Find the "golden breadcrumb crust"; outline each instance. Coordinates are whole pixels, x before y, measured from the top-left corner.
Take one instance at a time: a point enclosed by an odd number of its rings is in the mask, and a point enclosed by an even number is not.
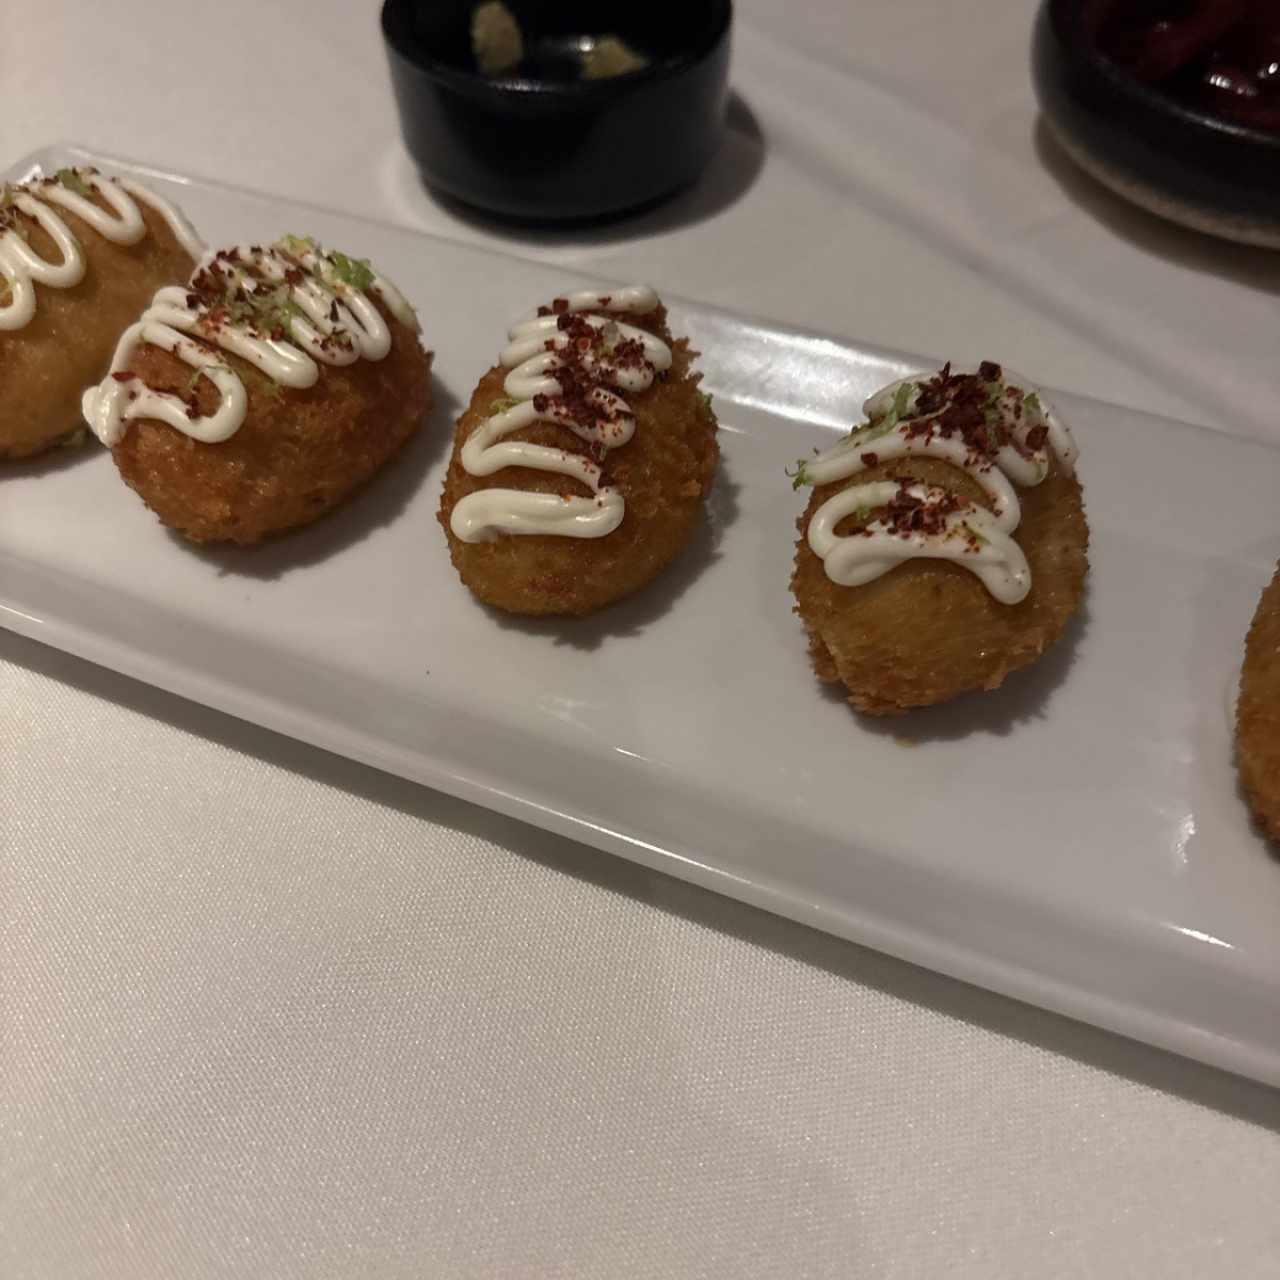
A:
[[[487,478],[470,476],[459,457],[465,440],[487,419],[492,403],[504,396],[503,383],[508,370],[496,366],[485,373],[457,424],[453,454],[445,482],[439,514],[453,562],[466,586],[483,602],[510,612],[528,615],[584,615],[635,592],[652,580],[688,543],[712,484],[719,454],[714,413],[696,387],[701,377],[690,369],[695,356],[685,340],[673,341],[666,325],[663,307],[646,316],[626,316],[627,323],[658,335],[673,349],[673,367],[646,391],[626,395],[636,418],[636,432],[627,444],[608,453],[604,466],[604,481],[620,490],[626,505],[623,521],[615,531],[601,538],[585,539],[545,535],[500,536],[493,542],[464,543],[453,534],[449,522],[454,507],[466,494],[492,487],[590,497],[590,490],[572,478],[526,468],[508,467]],[[507,437],[582,453],[582,441],[564,426],[538,424]]]
[[[112,453],[120,474],[164,523],[196,542],[250,543],[308,523],[326,513],[367,480],[401,449],[426,417],[431,405],[430,354],[424,351],[415,332],[378,304],[393,334],[390,353],[380,361],[361,359],[348,366],[321,365],[318,382],[306,390],[282,387],[238,357],[219,349],[218,357],[238,372],[249,394],[245,423],[226,442],[206,444],[156,420],[136,419]],[[190,394],[193,369],[175,356],[144,343],[129,367],[153,389]],[[193,384],[200,414],[212,413],[218,402],[218,392],[203,376]]]
[[[988,506],[989,500],[970,475],[940,460],[912,457],[869,468],[848,480],[816,487],[798,524],[799,534],[792,585],[797,611],[808,633],[811,661],[820,680],[845,683],[853,706],[868,714],[889,715],[948,700],[967,690],[997,688],[1010,673],[1035,661],[1060,635],[1080,603],[1087,566],[1088,532],[1079,482],[1054,463],[1042,484],[1019,492],[1023,518],[1015,535],[1033,574],[1030,594],[1016,606],[999,603],[972,572],[948,561],[909,559],[876,580],[854,588],[835,584],[805,539],[809,524],[821,504],[849,485],[912,477],[926,484],[938,485]],[[836,529],[847,534],[857,523],[851,516]]]
[[[1239,775],[1259,824],[1271,839],[1280,839],[1280,571],[1276,572],[1261,596],[1246,640],[1237,711],[1237,763]]]
[[[56,209],[82,247],[86,270],[82,282],[66,290],[36,284],[36,312],[30,324],[18,330],[0,332],[0,459],[28,457],[51,447],[83,426],[79,400],[84,389],[104,377],[121,331],[136,320],[160,286],[185,282],[195,264],[161,215],[140,199],[136,200],[149,231],[137,244],[124,246],[110,242],[72,212],[59,205]],[[31,248],[49,261],[60,261],[53,239],[28,215],[16,212]],[[106,208],[103,198],[94,192],[94,202]]]

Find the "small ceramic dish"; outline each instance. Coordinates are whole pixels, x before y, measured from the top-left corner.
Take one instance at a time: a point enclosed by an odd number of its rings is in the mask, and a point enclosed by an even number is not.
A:
[[[651,202],[698,178],[721,139],[727,93],[732,0],[689,0],[674,13],[665,6],[601,6],[581,0],[545,5],[533,0],[506,0],[524,35],[525,58],[512,72],[487,77],[476,67],[470,27],[477,0],[385,0],[382,25],[405,142],[428,186],[486,211],[517,219],[563,221],[615,214]],[[581,77],[574,59],[593,39],[613,35],[647,60],[641,68],[593,80]]]
[[[1280,134],[1252,128],[1187,105],[1138,80],[1099,53],[1085,31],[1082,0],[1042,0],[1033,38],[1033,79],[1044,118],[1052,134],[1079,165],[1119,195],[1166,219],[1231,240],[1280,248]]]

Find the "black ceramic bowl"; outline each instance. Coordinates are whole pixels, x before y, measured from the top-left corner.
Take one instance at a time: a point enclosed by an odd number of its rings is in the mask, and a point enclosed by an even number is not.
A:
[[[1186,106],[1141,83],[1096,52],[1083,29],[1080,0],[1043,0],[1033,35],[1033,78],[1046,124],[1065,150],[1086,170],[1117,193],[1160,216],[1197,229],[1242,242],[1280,248],[1280,136],[1227,121]]]
[[[599,0],[506,0],[526,36],[526,47],[557,48],[582,35],[615,35],[651,60],[642,69],[607,79],[487,78],[475,69],[470,42],[470,16],[477,0],[385,0],[381,21],[404,138],[427,184],[488,212],[524,220],[573,220],[608,215],[646,204],[694,180],[704,170],[720,139],[726,106],[731,0],[688,0],[683,4],[600,5]]]

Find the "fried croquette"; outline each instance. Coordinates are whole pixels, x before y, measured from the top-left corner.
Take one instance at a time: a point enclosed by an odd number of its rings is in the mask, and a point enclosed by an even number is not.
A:
[[[647,585],[688,544],[711,487],[718,458],[716,419],[692,366],[696,353],[668,331],[665,309],[651,290],[638,286],[608,294],[576,294],[541,309],[538,318],[515,327],[501,363],[484,374],[459,422],[439,514],[454,564],[467,588],[488,605],[523,615],[587,615]]]
[[[130,181],[107,178],[88,168],[60,170],[56,176],[0,187],[0,405],[0,459],[15,459],[37,454],[84,430],[79,411],[81,389],[103,377],[119,334],[131,322],[161,285],[186,280],[204,246],[174,206]]]
[[[200,269],[184,289],[162,291],[140,323],[122,338],[109,378],[85,397],[86,417],[110,449],[121,476],[163,522],[196,543],[225,542],[247,545],[316,520],[360,486],[399,451],[430,412],[430,355],[421,347],[412,310],[388,282],[376,276],[366,264],[291,237],[270,248],[225,249]]]
[[[867,714],[890,715],[948,700],[965,691],[997,688],[1010,673],[1031,663],[1059,638],[1082,597],[1087,561],[1088,532],[1070,434],[1039,396],[1007,382],[998,365],[984,363],[976,374],[951,373],[949,366],[932,379],[898,383],[868,401],[869,424],[831,451],[801,465],[799,481],[815,481],[814,493],[798,525],[800,534],[791,584],[816,673],[822,681],[844,683],[854,707]]]
[[[1260,826],[1271,839],[1280,839],[1280,573],[1279,569],[1262,593],[1246,640],[1237,707],[1236,736],[1237,765],[1241,781]]]

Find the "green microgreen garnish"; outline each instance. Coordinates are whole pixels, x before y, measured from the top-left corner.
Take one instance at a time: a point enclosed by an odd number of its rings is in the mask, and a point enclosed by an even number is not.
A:
[[[292,298],[292,290],[286,283],[282,283],[269,290],[259,290],[250,294],[251,302],[261,319],[263,327],[272,332],[279,330],[288,331],[294,318],[306,316],[303,310]]]
[[[905,382],[896,389],[892,406],[882,417],[854,430],[849,438],[851,443],[862,445],[878,439],[892,432],[909,413],[909,405],[917,385],[910,382]]]
[[[1041,417],[1045,416],[1042,402],[1039,396],[1036,392],[1031,392],[1024,397],[1023,404],[1025,412]]]
[[[807,472],[807,464],[805,459],[797,459],[796,470],[784,469],[784,474],[791,478],[793,491],[813,482]]]
[[[85,181],[75,169],[65,167],[58,170],[55,175],[58,182],[64,187],[76,194],[86,199],[91,198],[93,191],[92,187]]]
[[[712,394],[700,391],[696,394],[698,394],[702,406],[709,414],[712,410],[713,400]]]
[[[861,445],[875,441],[892,432],[898,424],[897,419],[890,413],[884,418],[856,430],[850,438],[850,443]]]
[[[305,311],[292,299],[290,286],[284,281],[270,288],[237,286],[228,287],[220,304],[227,320],[234,324],[246,324],[268,335],[287,334],[295,317],[305,317]]]
[[[287,252],[296,257],[302,257],[311,252],[316,252],[319,247],[317,242],[311,237],[300,237],[291,234],[287,234],[281,237],[279,243]]]
[[[6,183],[0,183],[0,233],[12,232],[24,240],[28,239],[26,229],[18,218],[17,198],[21,193],[20,188]]]
[[[332,251],[326,256],[332,265],[335,277],[340,281],[357,290],[365,290],[374,283],[375,275],[368,260],[354,259],[338,251]]]
[[[985,402],[983,408],[983,413],[987,426],[993,429],[1000,427],[1003,421],[1003,412],[1001,403],[1005,389],[1001,379],[996,379],[989,383]]]
[[[902,419],[908,411],[908,405],[916,388],[916,384],[907,382],[897,388],[891,412],[895,422]]]
[[[513,398],[508,396],[504,396],[496,399],[491,402],[489,407],[488,416],[492,417],[505,412],[516,406],[519,402]]]
[[[984,545],[988,545],[990,540],[982,534],[966,521],[962,526],[972,540],[980,546]]]
[[[212,375],[215,370],[230,372],[229,366],[218,362],[211,365],[196,367],[184,386],[183,398],[189,398],[194,394],[202,377],[209,377],[212,381]],[[257,375],[258,379],[271,386],[277,385],[271,380],[261,375]]]

